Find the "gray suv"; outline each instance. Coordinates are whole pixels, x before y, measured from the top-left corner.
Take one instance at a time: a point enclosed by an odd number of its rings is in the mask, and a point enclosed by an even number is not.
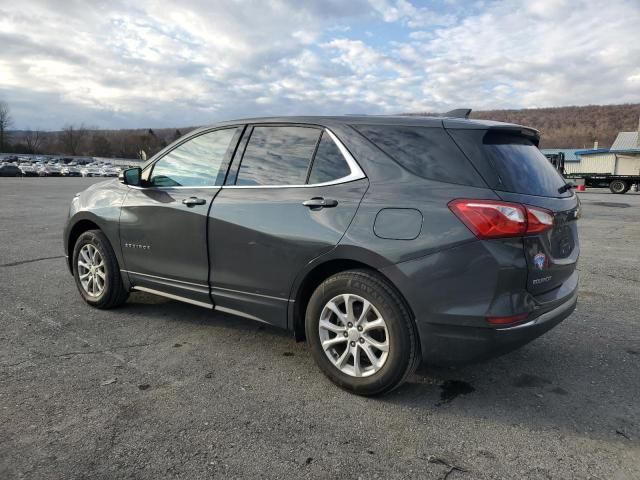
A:
[[[307,343],[318,366],[334,383],[359,395],[384,394],[403,382],[421,361],[446,365],[477,361],[518,348],[560,323],[576,306],[579,199],[538,149],[539,132],[519,125],[445,117],[346,116],[342,117],[286,117],[237,120],[195,130],[164,149],[142,167],[125,170],[118,179],[95,184],[73,198],[63,240],[69,266],[83,300],[96,308],[110,308],[124,304],[131,290],[143,291],[285,328]]]

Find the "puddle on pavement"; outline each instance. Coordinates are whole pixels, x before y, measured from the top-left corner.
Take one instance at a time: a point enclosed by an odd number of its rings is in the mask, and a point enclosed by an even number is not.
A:
[[[441,393],[440,398],[440,402],[437,404],[438,406],[450,402],[458,396],[468,394],[474,392],[475,388],[467,382],[455,380],[447,380],[440,385]]]

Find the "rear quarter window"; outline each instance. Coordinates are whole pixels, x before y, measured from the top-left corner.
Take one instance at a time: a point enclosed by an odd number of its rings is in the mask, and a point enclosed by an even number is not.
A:
[[[568,197],[573,194],[569,191],[561,194],[558,190],[566,182],[533,142],[527,137],[508,132],[487,130],[461,130],[450,129],[450,133],[462,150],[480,171],[491,188],[496,190],[530,195],[552,197]]]
[[[443,128],[411,126],[377,125],[354,125],[354,128],[395,161],[410,172],[421,177],[438,181],[473,186],[483,187],[487,186],[481,177],[448,134]]]

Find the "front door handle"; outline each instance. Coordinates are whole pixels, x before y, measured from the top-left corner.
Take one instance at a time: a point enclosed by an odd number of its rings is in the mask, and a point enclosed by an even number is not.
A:
[[[188,197],[190,198],[183,199],[182,203],[188,207],[192,207],[196,205],[204,205],[206,202],[206,200],[201,198],[193,197]]]
[[[312,209],[316,209],[329,208],[335,207],[338,205],[338,201],[333,199],[325,199],[321,197],[314,197],[309,200],[303,201],[303,205]]]

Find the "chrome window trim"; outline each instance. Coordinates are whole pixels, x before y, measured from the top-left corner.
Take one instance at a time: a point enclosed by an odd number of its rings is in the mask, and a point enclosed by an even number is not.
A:
[[[264,189],[301,188],[307,188],[327,186],[342,184],[366,178],[366,175],[354,158],[344,145],[332,131],[327,128],[321,128],[322,132],[326,132],[337,146],[341,153],[349,168],[351,173],[348,175],[331,181],[311,184],[285,185],[217,185],[213,186],[209,185],[197,186],[165,186],[167,187],[154,186],[140,187],[140,186],[126,185],[130,188],[141,190],[152,190],[195,189],[251,189],[260,188]]]
[[[221,187],[224,189],[252,189],[259,188],[263,189],[284,188],[307,188],[327,186],[341,184],[365,178],[367,177],[355,159],[333,132],[327,128],[323,128],[322,131],[327,133],[339,149],[351,172],[349,175],[330,181],[326,182],[311,184],[285,185],[225,185]]]

